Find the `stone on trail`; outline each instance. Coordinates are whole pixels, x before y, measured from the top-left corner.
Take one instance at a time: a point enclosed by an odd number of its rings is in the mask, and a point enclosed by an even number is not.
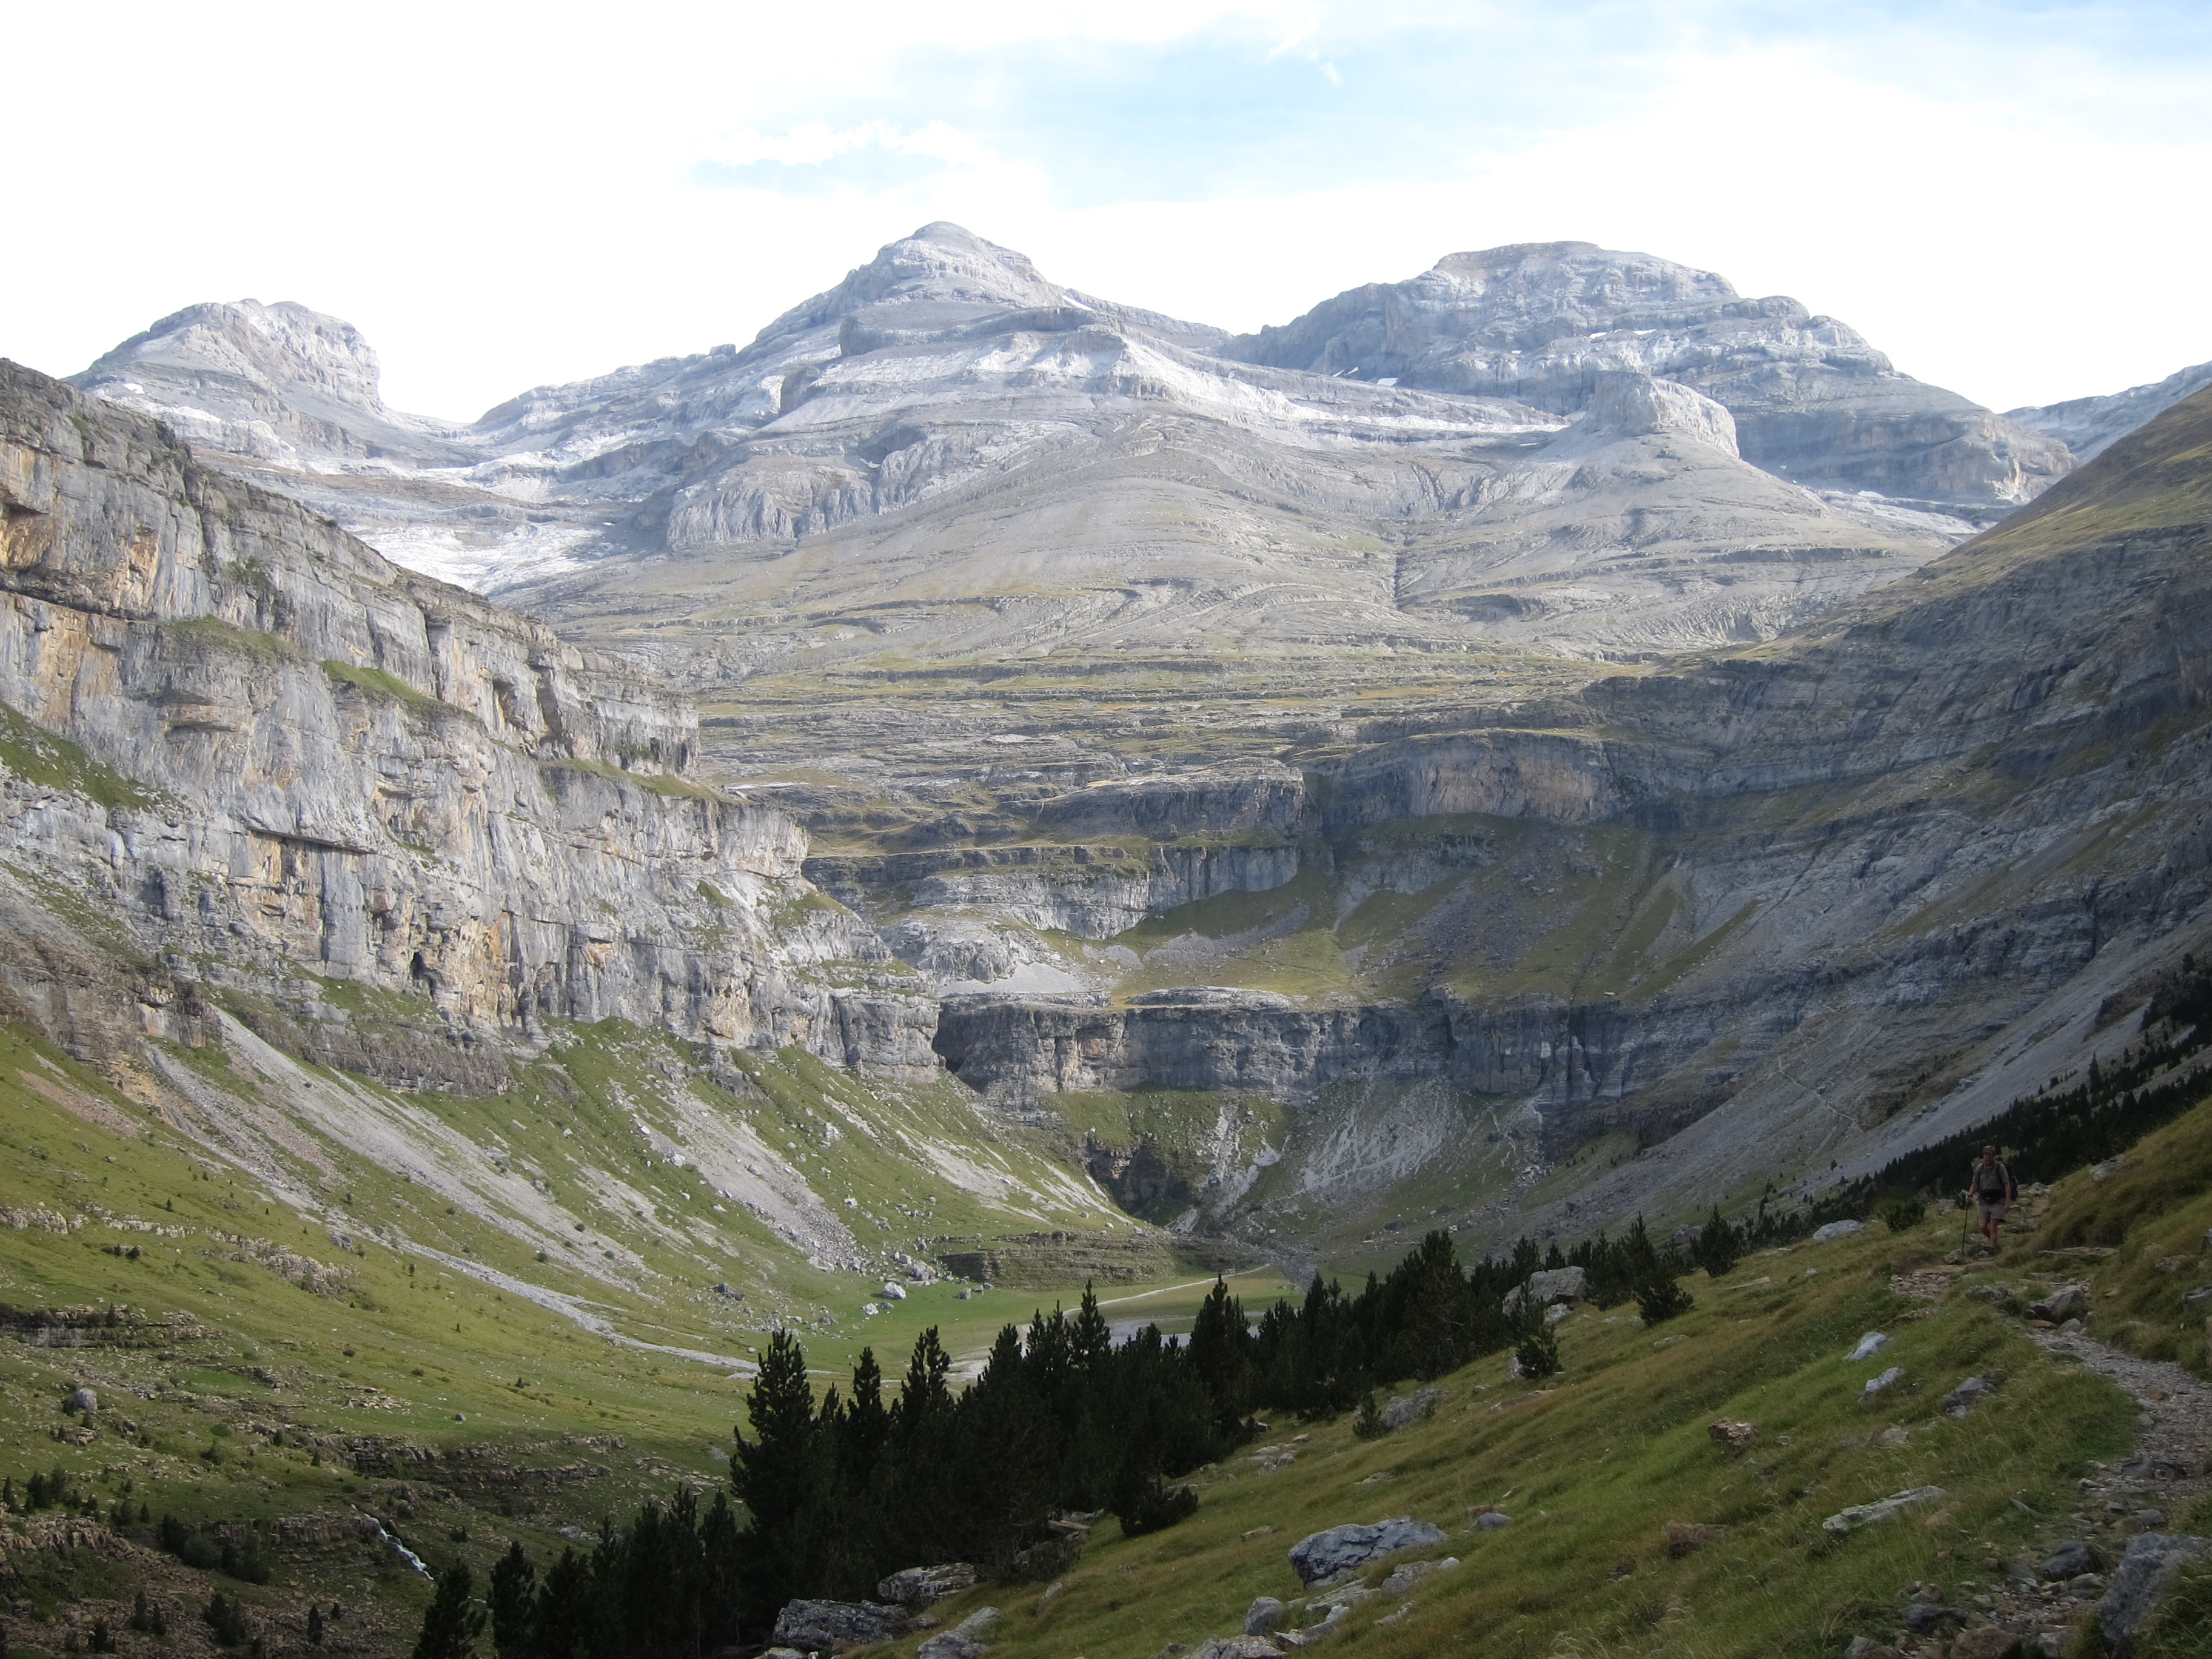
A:
[[[903,1608],[866,1602],[794,1600],[780,1610],[771,1635],[775,1644],[806,1651],[834,1652],[842,1647],[860,1646],[892,1639],[904,1632],[908,1620]]]
[[[1264,1637],[1272,1635],[1279,1626],[1285,1611],[1285,1603],[1277,1598],[1263,1595],[1255,1599],[1249,1609],[1244,1622],[1243,1633],[1248,1636]]]
[[[2028,1311],[2031,1317],[2058,1324],[2088,1305],[2090,1299],[2089,1287],[2079,1282],[2063,1286],[2031,1305]]]
[[[2098,1623],[2108,1642],[2124,1655],[2132,1638],[2155,1613],[2183,1566],[2212,1555],[2212,1540],[2193,1536],[2146,1532],[2134,1536],[2097,1609]]]
[[[2021,1638],[2018,1633],[1992,1623],[1972,1627],[1963,1631],[1951,1646],[1950,1659],[2017,1659],[2021,1651]]]
[[[1848,1507],[1822,1522],[1825,1531],[1839,1537],[1864,1526],[1891,1519],[1911,1508],[1940,1499],[1948,1494],[1942,1487],[1932,1486],[1910,1489],[1871,1504]]]
[[[1303,1539],[1287,1553],[1290,1563],[1304,1583],[1311,1585],[1395,1552],[1444,1542],[1445,1532],[1432,1524],[1403,1516],[1372,1524],[1349,1523],[1316,1532]]]
[[[2040,1572],[2043,1580],[2052,1582],[2068,1580],[2094,1571],[2095,1561],[2087,1543],[2081,1540],[2069,1540],[2063,1543],[2041,1565]]]
[[[973,1587],[977,1579],[975,1567],[967,1563],[950,1563],[902,1570],[880,1581],[877,1588],[880,1601],[908,1607],[926,1607],[951,1594]]]

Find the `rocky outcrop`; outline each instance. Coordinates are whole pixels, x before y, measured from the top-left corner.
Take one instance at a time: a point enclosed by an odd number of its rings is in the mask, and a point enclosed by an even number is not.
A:
[[[1744,458],[1791,481],[1981,509],[2002,509],[2033,497],[2073,464],[2063,443],[1899,373],[1850,327],[1783,296],[1744,299],[1721,276],[1644,254],[1606,251],[1586,242],[1522,244],[1448,256],[1420,277],[1348,290],[1286,325],[1230,340],[1221,351],[1242,361],[1476,396],[1504,397],[1571,415],[1596,401],[1607,374],[1624,370],[1686,385],[1729,409]]]
[[[890,894],[909,913],[964,910],[1098,940],[1111,938],[1154,914],[1222,892],[1268,890],[1289,882],[1298,871],[1297,846],[1261,838],[1245,843],[1153,844],[1137,852],[1122,843],[1044,842],[876,855],[828,854],[807,859],[804,872],[817,886],[857,910],[875,911]],[[918,930],[915,950],[924,954],[936,946],[937,932],[927,927],[925,915],[909,914],[908,926]],[[1284,792],[1295,799],[1304,792],[1294,777]]]
[[[906,1630],[908,1617],[903,1608],[876,1603],[795,1599],[779,1611],[772,1632],[775,1644],[807,1652],[834,1654],[844,1649],[894,1639]]]
[[[802,905],[804,838],[787,818],[723,799],[694,783],[696,718],[684,702],[470,594],[396,568],[330,524],[198,465],[157,425],[8,364],[0,374],[0,700],[23,716],[1,815],[12,854],[118,916],[173,975],[263,995],[309,972],[400,994],[451,1046],[501,1033],[532,1039],[549,1019],[629,1018],[717,1042],[805,1046],[838,1060],[904,1073],[933,1066],[927,1004],[867,979],[888,958],[871,931],[836,908]],[[400,1056],[392,1080],[497,1083],[496,1076]],[[40,787],[37,756],[70,764],[40,730],[79,746],[79,788]],[[834,959],[858,969],[836,988],[811,970]],[[381,1070],[373,1046],[319,1049]]]
[[[1402,1550],[1443,1543],[1447,1534],[1431,1523],[1402,1516],[1373,1524],[1344,1524],[1310,1534],[1291,1547],[1288,1559],[1303,1583],[1310,1585],[1326,1583],[1336,1576]]]

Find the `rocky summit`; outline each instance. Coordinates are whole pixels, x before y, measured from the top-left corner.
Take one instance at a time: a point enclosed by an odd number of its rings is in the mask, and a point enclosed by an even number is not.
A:
[[[1686,384],[1726,406],[1735,417],[1744,457],[1780,476],[1817,487],[1875,491],[1886,497],[1943,504],[1987,518],[2033,497],[2073,464],[2063,442],[1903,374],[1852,328],[1784,296],[1745,299],[1721,276],[1645,255],[1561,241],[1452,254],[1411,281],[1353,289],[1288,324],[1228,341],[1223,354],[1249,362],[1471,395],[1510,397],[1566,415],[1589,408],[1602,375],[1624,371]]]

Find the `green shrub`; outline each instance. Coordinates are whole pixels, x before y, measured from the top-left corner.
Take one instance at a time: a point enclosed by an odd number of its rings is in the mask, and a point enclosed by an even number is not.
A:
[[[1686,1313],[1695,1305],[1692,1295],[1680,1287],[1674,1278],[1662,1269],[1637,1288],[1636,1297],[1643,1322],[1648,1328]]]
[[[1893,1233],[1905,1232],[1918,1225],[1925,1218],[1928,1210],[1925,1203],[1917,1194],[1899,1194],[1885,1199],[1877,1205],[1875,1212]]]
[[[1353,1425],[1353,1434],[1361,1440],[1377,1440],[1389,1432],[1389,1428],[1382,1417],[1371,1389],[1363,1398],[1360,1408]]]

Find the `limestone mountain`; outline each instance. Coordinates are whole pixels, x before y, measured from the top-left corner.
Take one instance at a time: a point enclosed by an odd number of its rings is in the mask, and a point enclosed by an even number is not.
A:
[[[1608,251],[1582,241],[1516,245],[1448,256],[1417,278],[1349,289],[1294,320],[1227,342],[1222,354],[1247,362],[1474,396],[1512,398],[1566,416],[1587,407],[1600,374],[1626,370],[1689,385],[1730,410],[1745,458],[1778,476],[1818,489],[1863,490],[1972,514],[1984,522],[2035,495],[2073,465],[2063,442],[1902,374],[1853,329],[1786,297],[1743,298],[1721,276],[1644,254]]]
[[[754,342],[526,393],[492,410],[412,471],[377,462],[257,477],[337,516],[397,557],[501,592],[532,586],[530,603],[582,623],[611,596],[681,592],[653,623],[714,611],[711,632],[653,633],[671,671],[680,642],[720,665],[687,670],[700,683],[812,657],[820,665],[893,657],[1206,648],[1205,639],[1297,652],[1313,645],[1455,649],[1491,642],[1619,655],[1767,634],[1935,553],[1966,532],[1956,514],[1776,485],[1708,414],[1685,416],[1683,445],[1668,449],[1666,424],[1692,406],[1680,397],[1639,392],[1638,445],[1590,441],[1620,423],[1618,397],[1560,410],[1250,364],[1221,355],[1224,334],[1053,284],[1024,257],[941,223],[887,246],[841,283],[773,321]],[[229,349],[206,328],[166,331],[117,355],[130,367]],[[78,381],[158,414],[179,396],[103,362]],[[258,381],[210,440],[245,428],[267,395]],[[1559,451],[1547,448],[1587,406],[1597,416]],[[305,369],[262,376],[268,386],[314,383]],[[212,370],[191,394],[219,404]]]
[[[2212,362],[2180,369],[2160,381],[2137,386],[2113,394],[2072,399],[2049,405],[2026,407],[2008,411],[2005,419],[2063,441],[2078,459],[2089,459],[2121,436],[2137,428],[2168,408],[2212,383]]]

